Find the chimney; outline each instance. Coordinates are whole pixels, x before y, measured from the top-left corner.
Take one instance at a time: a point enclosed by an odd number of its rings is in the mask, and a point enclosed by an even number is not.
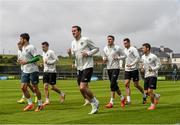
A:
[[[164,51],[164,46],[160,46],[160,49],[163,53]]]

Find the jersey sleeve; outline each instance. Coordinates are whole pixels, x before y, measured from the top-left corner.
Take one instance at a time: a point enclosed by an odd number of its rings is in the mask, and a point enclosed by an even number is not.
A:
[[[89,56],[91,56],[95,54],[99,51],[99,48],[95,46],[95,44],[89,39],[87,39],[87,44],[90,50],[90,51],[87,52]]]

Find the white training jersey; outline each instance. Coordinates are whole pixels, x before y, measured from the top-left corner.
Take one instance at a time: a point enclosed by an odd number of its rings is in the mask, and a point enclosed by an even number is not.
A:
[[[18,60],[22,60],[22,50],[18,50],[17,60],[18,58]],[[22,69],[22,64],[21,66],[21,71]]]
[[[160,61],[155,54],[150,53],[147,55],[143,55],[141,58],[143,65],[143,67],[145,71],[145,78],[150,77],[157,77],[158,75],[158,71],[161,65]],[[150,70],[151,68],[152,70],[153,71]]]
[[[44,72],[48,72],[52,73],[56,72],[56,64],[59,59],[58,58],[55,54],[54,51],[50,50],[46,51],[48,52],[43,52],[43,56],[44,68]],[[47,61],[47,63],[44,62]]]
[[[140,57],[138,51],[135,47],[131,46],[131,47],[127,49],[126,47],[124,50],[124,52],[126,56],[125,63],[125,71],[133,71],[138,69],[138,63],[140,59]],[[133,65],[131,67],[127,67],[127,65]]]
[[[125,59],[126,56],[125,55],[122,49],[117,45],[112,45],[114,46],[105,46],[103,50],[103,55],[102,53],[103,60],[107,60],[107,69],[120,69],[120,60]]]
[[[92,68],[94,66],[93,61],[93,55],[99,51],[99,48],[95,46],[95,45],[89,38],[85,37],[81,37],[77,42],[77,40],[73,40],[71,44],[71,50],[72,54],[75,58],[75,62],[77,69],[77,70],[81,70],[81,71],[88,68]],[[82,52],[87,52],[88,54],[88,56],[87,57],[83,57],[82,54]]]
[[[26,45],[28,46],[22,48],[22,60],[29,61],[33,58],[33,57],[38,55],[37,52],[36,48],[32,45],[28,44],[30,45]],[[38,67],[36,63],[30,63],[28,64],[22,65],[22,70],[24,73],[28,73],[37,72],[39,71]]]

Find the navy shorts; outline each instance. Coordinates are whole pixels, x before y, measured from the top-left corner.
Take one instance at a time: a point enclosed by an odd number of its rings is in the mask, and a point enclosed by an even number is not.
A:
[[[91,81],[91,77],[93,73],[93,68],[87,68],[87,69],[80,71],[79,69],[77,72],[77,80],[79,86],[81,82],[83,82],[87,83]]]
[[[148,77],[144,79],[144,90],[152,89],[156,89],[157,83],[157,77]]]
[[[128,79],[129,80],[133,79],[134,83],[135,81],[139,81],[139,71],[137,70],[133,70],[135,71],[125,71],[125,77],[124,75],[126,81]]]
[[[46,71],[43,75],[43,83],[47,83],[51,85],[55,85],[56,83],[56,73],[46,73]]]
[[[39,72],[27,73],[22,72],[21,77],[21,83],[30,83],[31,82],[33,84],[38,84],[39,82]]]

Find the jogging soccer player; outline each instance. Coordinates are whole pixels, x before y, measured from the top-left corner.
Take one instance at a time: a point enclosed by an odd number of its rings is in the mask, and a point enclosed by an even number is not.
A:
[[[24,94],[27,99],[28,104],[24,109],[24,111],[31,110],[34,108],[34,103],[33,105],[32,100],[29,92],[27,88],[27,84],[31,82],[32,85],[35,93],[36,93],[38,100],[38,105],[36,109],[34,110],[37,112],[43,109],[43,107],[41,97],[41,92],[40,92],[38,87],[39,79],[39,70],[37,65],[36,62],[39,61],[39,56],[35,47],[29,43],[29,41],[30,37],[28,33],[24,33],[20,35],[20,41],[23,46],[22,51],[22,59],[18,60],[19,64],[23,65],[22,66],[22,70],[21,79],[22,86],[21,87]]]
[[[108,108],[112,108],[114,103],[115,93],[116,92],[120,97],[121,103],[121,107],[124,107],[125,105],[125,99],[123,95],[122,95],[118,85],[118,82],[117,82],[120,71],[120,63],[119,65],[120,60],[125,59],[126,56],[125,55],[123,51],[119,46],[114,44],[115,37],[111,35],[108,35],[107,38],[108,45],[104,47],[103,54],[103,62],[107,64],[107,69],[108,75],[110,82],[111,93],[110,93],[111,95],[110,102],[104,107]]]
[[[88,86],[89,81],[90,82],[92,74],[93,74],[93,55],[99,51],[99,48],[95,46],[95,45],[90,39],[86,37],[82,37],[81,34],[81,28],[78,26],[73,26],[72,29],[72,34],[75,39],[72,41],[71,45],[71,49],[68,49],[68,52],[69,56],[73,56],[75,57],[75,61],[78,72],[77,70],[77,80],[81,94],[87,99],[88,99],[91,104],[92,108],[91,112],[88,114],[94,114],[98,112],[99,102],[95,97],[91,91]]]
[[[18,45],[18,60],[20,60],[22,56],[22,45],[19,41],[17,45]],[[30,83],[28,84],[27,85],[33,93],[35,97],[35,98],[34,102],[37,103],[37,97],[35,93],[31,84]],[[23,94],[20,100],[16,101],[21,104],[26,102],[26,99],[24,94]],[[21,67],[21,72],[22,70],[22,65]]]
[[[147,109],[150,110],[154,110],[156,107],[156,103],[157,105],[160,97],[160,94],[158,94],[154,93],[154,90],[156,90],[157,82],[158,71],[161,65],[160,61],[156,55],[151,53],[150,51],[151,49],[151,45],[148,43],[144,43],[142,46],[142,50],[144,55],[142,56],[142,60],[143,66],[141,70],[141,71],[145,73],[144,86],[145,93],[149,93],[147,94],[149,95],[151,100],[151,104],[149,108]]]
[[[43,57],[44,71],[43,75],[43,79],[45,95],[46,100],[45,101],[43,104],[43,106],[45,106],[49,104],[50,104],[49,97],[49,92],[48,88],[50,84],[51,85],[51,89],[56,92],[60,95],[60,99],[61,103],[63,103],[65,98],[65,94],[62,92],[60,90],[56,85],[56,77],[57,73],[56,68],[56,64],[58,61],[58,57],[56,56],[54,51],[49,49],[49,44],[48,42],[44,42],[42,43]]]
[[[124,53],[126,54],[125,67],[125,84],[127,100],[126,99],[126,104],[130,104],[131,102],[130,97],[131,93],[130,88],[130,83],[131,79],[133,79],[134,85],[142,94],[143,96],[143,104],[146,103],[146,94],[144,94],[144,90],[143,89],[139,84],[139,77],[138,64],[140,60],[140,57],[137,49],[133,46],[132,47],[129,39],[130,38],[126,38],[122,41],[124,41],[124,48],[125,46]]]

